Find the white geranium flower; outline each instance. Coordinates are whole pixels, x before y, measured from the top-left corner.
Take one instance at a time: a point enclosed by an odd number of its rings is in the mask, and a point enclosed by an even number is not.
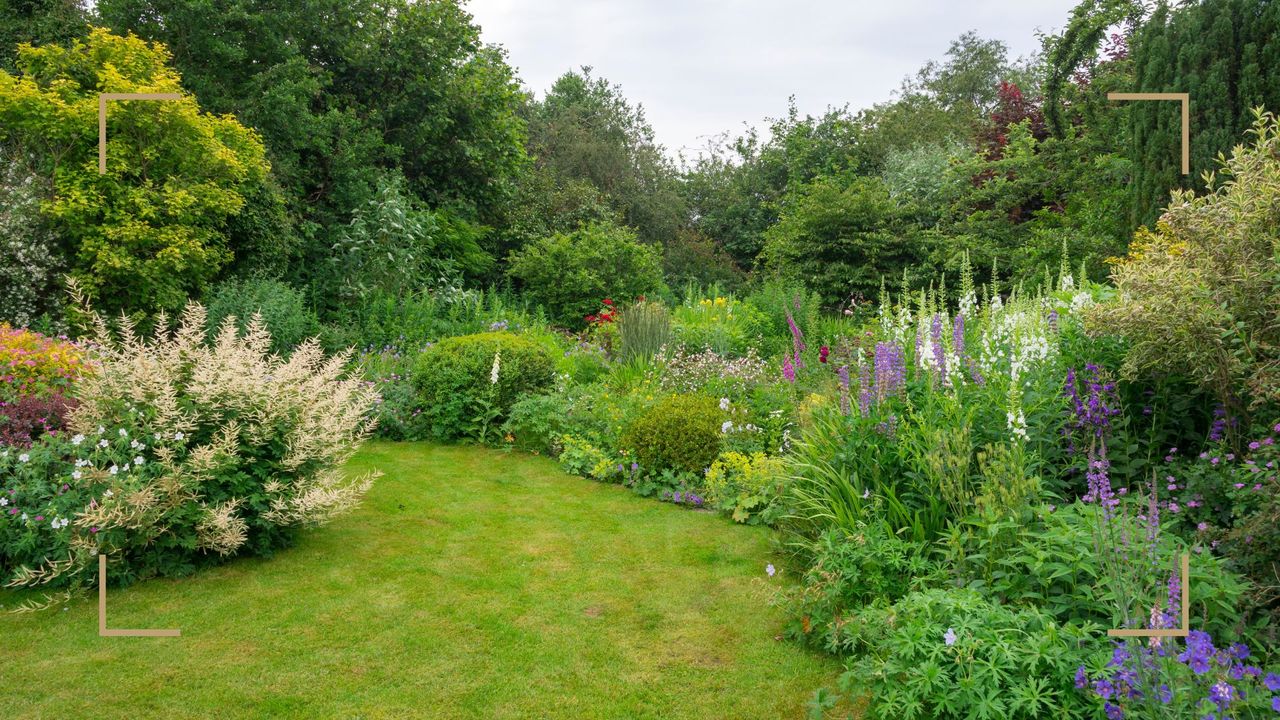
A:
[[[133,460],[133,464],[136,466],[141,466],[145,463],[145,459],[141,456],[136,456]]]
[[[119,467],[117,465],[113,465],[110,467],[108,472],[112,475],[116,475],[119,471]]]
[[[176,432],[174,435],[174,440],[177,441],[181,441],[185,438],[185,434],[181,432]]]
[[[19,461],[24,463],[29,461],[29,454],[23,453],[18,456]]]
[[[0,507],[6,506],[10,503],[9,502],[8,498],[4,497],[0,497]]]
[[[72,439],[72,444],[75,446],[79,446],[85,440],[85,436],[82,434],[76,434]]]
[[[108,489],[104,491],[103,496],[108,498],[113,496],[114,494],[112,490]]]
[[[109,445],[108,441],[104,438],[104,439],[100,440],[97,445],[101,448],[105,448]]]
[[[77,480],[81,479],[82,475],[81,471],[80,470],[76,470],[70,475],[73,479]]]
[[[126,429],[122,428],[121,427],[118,431],[119,436],[122,437],[128,437],[128,433]]]

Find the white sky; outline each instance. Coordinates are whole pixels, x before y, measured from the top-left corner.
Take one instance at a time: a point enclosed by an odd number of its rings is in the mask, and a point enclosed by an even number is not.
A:
[[[788,96],[794,94],[801,114],[819,114],[828,107],[849,104],[854,110],[889,99],[902,80],[929,60],[942,58],[950,42],[967,29],[1008,44],[1011,58],[1028,55],[1041,47],[1035,31],[1060,31],[1078,0],[730,0],[469,0],[467,7],[482,28],[485,41],[503,45],[524,84],[541,95],[564,72],[582,65],[592,65],[596,74],[622,86],[628,101],[641,103],[659,141],[671,152],[700,149],[709,137],[727,130],[741,131],[745,122],[761,128],[763,118],[783,115]]]

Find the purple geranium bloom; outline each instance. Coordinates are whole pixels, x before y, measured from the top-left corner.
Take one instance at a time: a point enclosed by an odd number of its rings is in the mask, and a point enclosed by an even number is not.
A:
[[[1264,679],[1263,683],[1266,688],[1271,691],[1280,691],[1280,676],[1275,673],[1268,673]]]

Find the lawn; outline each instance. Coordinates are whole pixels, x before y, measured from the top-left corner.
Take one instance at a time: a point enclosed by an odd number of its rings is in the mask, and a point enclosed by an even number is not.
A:
[[[769,531],[733,525],[720,517],[639,498],[624,489],[566,475],[546,458],[467,447],[374,443],[353,460],[354,469],[377,467],[385,472],[359,510],[303,537],[295,547],[266,560],[240,560],[186,579],[151,581],[109,593],[109,624],[118,628],[181,628],[181,638],[102,638],[97,635],[96,598],[79,599],[65,609],[28,615],[0,615],[0,686],[5,718],[191,718],[228,717],[385,718],[795,718],[813,689],[832,680],[838,665],[780,639],[781,615],[767,604],[774,585],[763,571],[770,558]],[[12,607],[19,597],[0,592],[0,604]]]

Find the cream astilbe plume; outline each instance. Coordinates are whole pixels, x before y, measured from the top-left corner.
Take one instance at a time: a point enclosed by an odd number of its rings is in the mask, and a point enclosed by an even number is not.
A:
[[[213,551],[225,556],[233,553],[247,541],[248,524],[235,513],[242,501],[237,499],[211,507],[206,506],[204,518],[197,525],[197,540],[199,548]]]
[[[233,317],[224,320],[211,342],[207,341],[205,308],[193,302],[181,313],[175,331],[168,332],[168,318],[157,318],[155,332],[145,336],[128,317],[115,322],[116,330],[86,305],[79,294],[92,336],[90,353],[96,368],[78,386],[80,404],[69,422],[72,431],[91,437],[119,434],[133,441],[123,472],[110,473],[90,465],[80,468],[80,488],[92,488],[97,497],[72,518],[71,554],[36,568],[19,568],[9,585],[38,586],[69,575],[88,582],[99,549],[127,561],[166,535],[196,534],[198,551],[226,556],[245,548],[255,528],[267,526],[314,526],[355,507],[371,486],[377,472],[348,477],[341,468],[374,428],[371,412],[379,395],[347,372],[350,350],[328,358],[314,339],[301,344],[287,359],[270,352],[271,338],[261,318],[255,315],[241,335]]]

